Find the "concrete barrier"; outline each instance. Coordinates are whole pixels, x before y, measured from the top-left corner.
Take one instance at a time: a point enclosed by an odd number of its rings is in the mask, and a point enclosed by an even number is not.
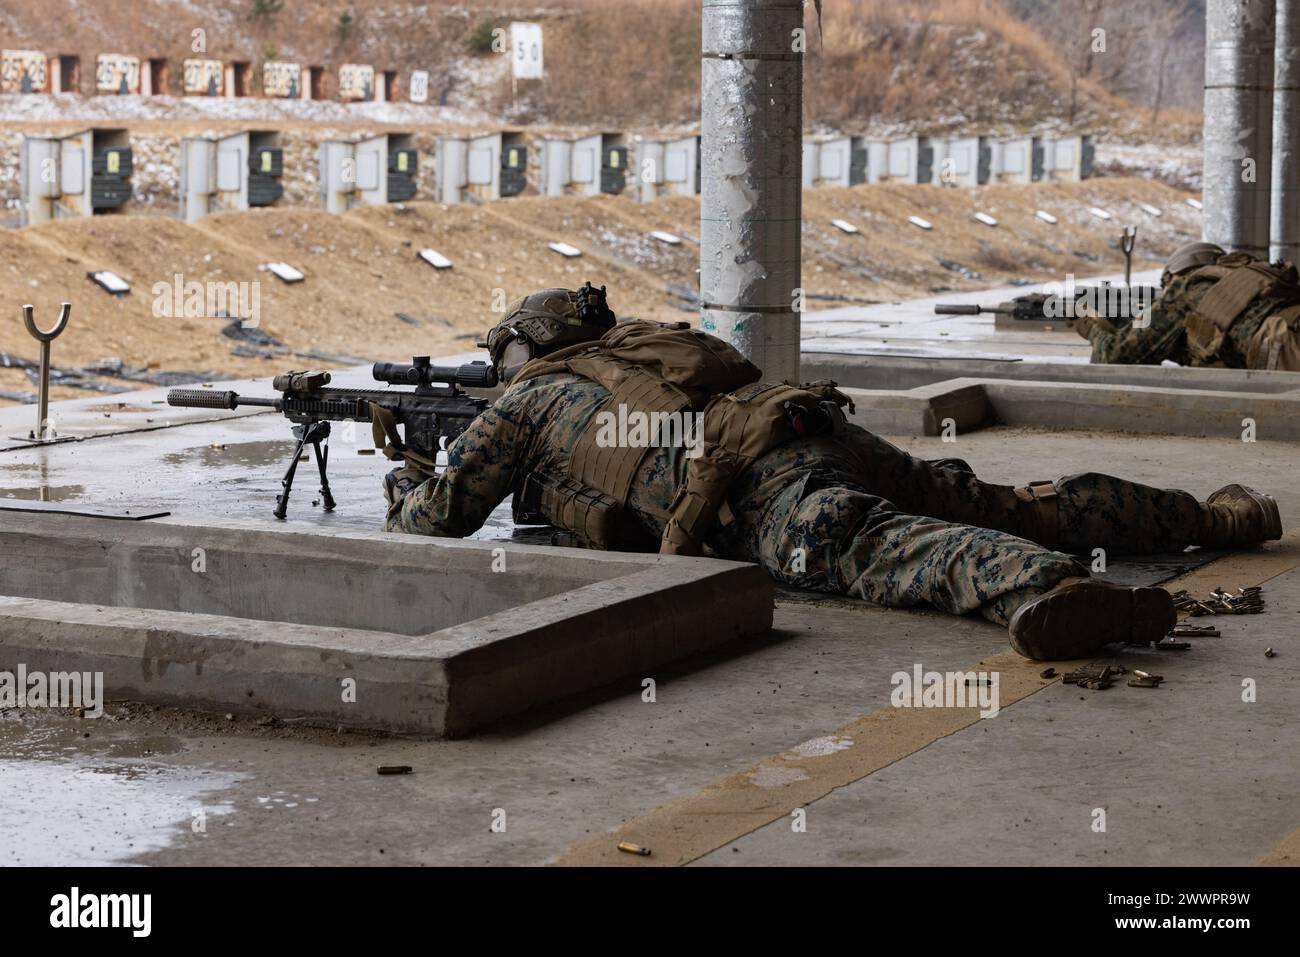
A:
[[[772,621],[772,583],[757,566],[724,561],[453,540],[353,531],[321,534],[307,526],[214,522],[195,524],[172,518],[132,522],[85,516],[4,512],[0,538],[0,670],[103,672],[107,697],[222,711],[255,712],[350,727],[441,736],[463,735],[494,721],[629,676],[645,676],[673,660],[727,643],[766,634]]]
[[[855,403],[854,423],[883,434],[938,435],[949,418],[960,433],[996,424],[1194,436],[1240,437],[1248,419],[1258,440],[1300,441],[1300,373],[1128,366],[1104,366],[949,359],[804,354],[803,375],[805,379],[835,379]]]
[[[1035,381],[1202,391],[1271,394],[1300,391],[1300,372],[1108,364],[1032,360],[864,354],[804,351],[801,361],[801,376],[805,379],[831,378],[845,386],[864,390],[899,391],[961,379]]]

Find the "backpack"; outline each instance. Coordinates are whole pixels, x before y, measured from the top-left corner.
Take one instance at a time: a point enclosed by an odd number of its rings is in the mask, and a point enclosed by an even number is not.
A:
[[[573,345],[527,363],[519,370],[511,384],[540,375],[571,372],[598,382],[613,394],[630,389],[629,380],[649,377],[673,387],[692,409],[699,410],[714,396],[754,382],[761,378],[760,370],[728,344],[685,323],[665,324],[643,320],[631,320],[617,325],[598,340]]]

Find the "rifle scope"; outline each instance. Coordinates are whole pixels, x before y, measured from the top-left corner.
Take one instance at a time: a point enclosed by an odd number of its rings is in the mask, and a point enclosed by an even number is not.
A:
[[[415,356],[410,364],[378,362],[373,365],[372,373],[375,380],[392,384],[427,386],[437,383],[483,388],[491,388],[499,383],[495,367],[480,361],[464,364],[457,367],[431,365],[429,356]]]

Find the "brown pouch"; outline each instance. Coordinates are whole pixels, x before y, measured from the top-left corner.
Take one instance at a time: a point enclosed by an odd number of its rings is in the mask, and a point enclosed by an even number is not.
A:
[[[620,506],[617,501],[568,477],[557,478],[540,473],[532,473],[526,481],[524,489],[515,506],[516,521],[522,524],[538,524],[541,518],[546,523],[571,532],[582,547],[609,549],[620,544]]]
[[[1246,360],[1248,369],[1300,371],[1300,305],[1293,305],[1269,316],[1264,320],[1249,341]]]

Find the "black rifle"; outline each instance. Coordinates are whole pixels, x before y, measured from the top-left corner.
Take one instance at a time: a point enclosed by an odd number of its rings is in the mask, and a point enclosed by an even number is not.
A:
[[[416,356],[411,364],[375,363],[371,372],[378,382],[415,385],[415,391],[397,391],[327,388],[331,373],[323,371],[290,372],[274,377],[273,388],[283,394],[279,398],[245,397],[231,391],[176,389],[168,392],[167,401],[170,406],[234,410],[240,406],[271,408],[284,414],[292,423],[297,444],[284,477],[273,515],[280,520],[286,518],[287,504],[299,459],[307,443],[312,446],[320,474],[322,502],[327,512],[335,507],[326,476],[328,449],[320,444],[330,436],[330,421],[368,422],[374,426],[376,443],[387,437],[386,455],[432,470],[441,444],[457,438],[488,405],[488,400],[464,394],[458,386],[489,388],[498,384],[495,368],[480,361],[453,367],[432,366],[428,356]],[[404,426],[404,437],[397,436],[396,425]]]
[[[1025,294],[993,306],[958,304],[936,304],[934,313],[942,315],[967,315],[998,314],[1010,316],[1016,320],[1031,321],[1058,320],[1071,321],[1089,312],[1120,325],[1134,319],[1159,295],[1159,287],[1137,284],[1127,286],[1103,284],[1094,286],[1081,285],[1073,287],[1071,296],[1036,293]]]

